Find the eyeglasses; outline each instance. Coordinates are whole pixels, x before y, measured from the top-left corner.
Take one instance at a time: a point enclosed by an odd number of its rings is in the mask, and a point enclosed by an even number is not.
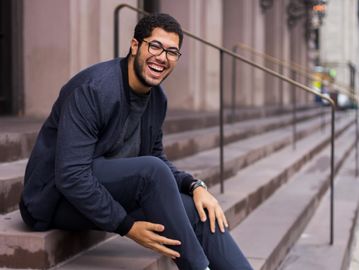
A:
[[[154,56],[157,56],[161,55],[164,51],[166,52],[166,56],[169,61],[178,61],[179,57],[180,59],[181,53],[176,49],[165,49],[161,43],[157,41],[151,41],[141,40],[148,44],[148,52]]]

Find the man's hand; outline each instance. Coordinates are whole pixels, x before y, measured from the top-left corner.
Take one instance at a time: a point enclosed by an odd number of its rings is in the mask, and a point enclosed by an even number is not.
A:
[[[228,226],[228,223],[225,216],[223,211],[218,202],[207,190],[202,187],[197,187],[193,192],[193,199],[201,220],[202,222],[206,221],[207,217],[204,209],[207,209],[210,223],[210,229],[213,234],[215,231],[215,225],[216,220],[221,231],[223,233]]]
[[[159,232],[163,232],[165,228],[163,225],[142,221],[136,221],[133,225],[129,232],[125,235],[139,244],[147,248],[151,249],[174,259],[180,257],[179,253],[163,245],[181,245],[180,241],[167,238],[162,236],[157,233]]]

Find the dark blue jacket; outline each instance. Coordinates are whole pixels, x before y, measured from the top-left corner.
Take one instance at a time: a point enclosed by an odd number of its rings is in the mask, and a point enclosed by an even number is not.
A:
[[[35,221],[32,229],[39,230],[45,230],[49,228],[53,214],[61,196],[65,196],[76,208],[100,228],[106,231],[116,231],[121,222],[125,220],[127,214],[123,207],[111,197],[110,193],[100,184],[92,172],[92,163],[94,159],[110,154],[116,144],[124,133],[123,127],[130,110],[128,89],[124,85],[124,81],[128,78],[122,78],[120,59],[115,59],[110,61],[97,64],[82,71],[75,76],[62,88],[49,116],[43,125],[40,131],[26,169],[22,200],[28,212]],[[166,158],[163,152],[162,139],[162,125],[165,118],[167,103],[165,95],[160,86],[151,90],[148,105],[141,120],[141,138],[140,155],[152,155],[160,158],[166,162],[176,178],[180,192],[187,192],[190,184],[193,180],[192,176],[184,172],[178,171]]]

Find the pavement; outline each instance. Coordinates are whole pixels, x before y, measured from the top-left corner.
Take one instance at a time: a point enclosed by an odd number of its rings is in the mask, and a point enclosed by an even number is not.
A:
[[[313,217],[299,239],[295,244],[278,270],[347,270],[350,262],[351,245],[354,237],[353,230],[355,227],[355,222],[358,218],[359,202],[359,179],[354,177],[355,160],[353,151],[352,150],[347,162],[343,166],[336,177],[334,203],[334,219],[333,244],[329,245],[330,239],[330,203],[329,199],[330,195],[329,191],[326,193]],[[354,259],[359,253],[353,253]],[[357,270],[358,268],[352,268]]]
[[[359,268],[359,215],[356,221],[355,231],[355,235],[353,240],[353,244],[351,249],[351,253],[350,260],[349,270],[358,270]]]

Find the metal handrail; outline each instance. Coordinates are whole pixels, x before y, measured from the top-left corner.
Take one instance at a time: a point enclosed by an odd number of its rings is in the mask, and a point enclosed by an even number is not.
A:
[[[319,78],[313,74],[309,69],[296,63],[289,63],[265,53],[256,50],[250,47],[243,43],[238,43],[233,46],[233,52],[237,52],[238,48],[240,48],[251,53],[255,55],[263,58],[273,64],[277,64],[281,69],[281,74],[283,71],[282,67],[284,67],[295,73],[294,75],[298,72],[307,79],[314,80],[318,80]],[[341,93],[347,95],[355,104],[359,104],[359,97],[355,95],[355,91],[354,86],[350,87],[347,86],[338,82],[334,83],[328,83],[334,88],[333,92]],[[236,78],[237,72],[236,61],[237,60],[233,59],[232,66],[232,118],[234,118],[236,106],[235,94],[236,92]],[[296,126],[295,99],[293,99],[293,148],[295,148],[296,130]],[[358,146],[356,143],[356,166],[355,175],[359,177],[359,167],[358,163],[359,156],[358,151]],[[324,129],[324,125],[325,121],[323,111],[322,115],[322,130]],[[355,117],[356,124],[358,122],[358,115],[356,112]],[[356,132],[356,142],[359,141],[358,132]]]
[[[280,67],[284,67],[290,70],[291,71],[298,73],[307,79],[316,80],[318,80],[318,77],[312,74],[312,72],[308,69],[296,63],[289,63],[265,53],[256,50],[242,43],[238,43],[234,45],[232,50],[237,53],[238,48],[240,48],[250,52],[251,53],[255,55],[263,58],[271,63],[279,65]],[[351,91],[355,92],[351,88],[340,83],[336,82],[337,83],[331,83],[332,86],[343,91],[343,93],[348,94],[348,95],[353,94],[349,91]],[[235,82],[236,82],[234,78],[233,78],[236,73],[234,72],[236,68],[235,67],[235,61],[233,61],[233,66],[234,66],[232,74],[232,82]],[[234,88],[235,88],[232,83],[232,92]]]
[[[218,46],[201,38],[196,36],[186,30],[182,30],[184,34],[206,45],[218,50],[220,53],[220,117],[220,180],[220,189],[222,194],[224,191],[224,168],[223,149],[224,145],[223,122],[223,109],[224,101],[223,95],[224,91],[223,78],[223,65],[224,53],[252,66],[276,77],[307,92],[311,93],[322,98],[323,99],[328,101],[332,109],[331,118],[331,159],[330,166],[331,170],[330,175],[331,199],[330,212],[330,243],[332,246],[334,233],[333,232],[334,225],[333,221],[334,215],[334,146],[335,116],[335,102],[330,98],[314,91],[310,88],[287,77],[247,59],[223,47]],[[114,24],[115,23],[114,27],[115,31],[114,36],[115,37],[114,46],[115,57],[119,57],[119,13],[121,9],[125,7],[142,14],[147,15],[148,13],[140,9],[131,6],[127,4],[121,4],[115,8]]]

